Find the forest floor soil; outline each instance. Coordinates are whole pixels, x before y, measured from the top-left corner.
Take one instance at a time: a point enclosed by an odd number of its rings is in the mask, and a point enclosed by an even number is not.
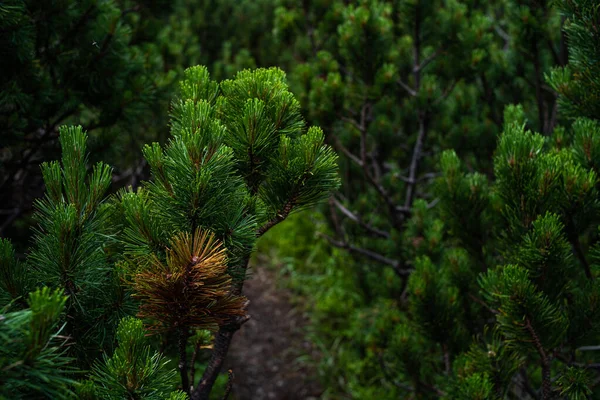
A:
[[[234,374],[233,387],[230,400],[305,400],[318,399],[322,392],[315,371],[305,363],[298,361],[299,357],[308,355],[312,360],[318,360],[318,353],[315,348],[305,337],[305,327],[309,322],[300,309],[292,304],[292,295],[288,290],[277,285],[277,276],[275,272],[266,268],[257,267],[252,270],[250,278],[245,282],[244,295],[250,299],[249,312],[251,319],[235,334],[225,367],[232,370]]]

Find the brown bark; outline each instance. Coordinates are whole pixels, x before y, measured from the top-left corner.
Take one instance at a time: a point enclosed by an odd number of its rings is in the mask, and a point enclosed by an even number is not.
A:
[[[234,334],[249,317],[242,317],[244,318],[234,319],[228,324],[221,326],[216,334],[210,359],[208,364],[198,385],[194,389],[190,396],[190,400],[208,400],[215,382],[222,368]],[[244,282],[242,278],[233,283],[232,292],[235,295],[241,295]],[[249,254],[242,266],[244,273],[247,269],[249,261]]]

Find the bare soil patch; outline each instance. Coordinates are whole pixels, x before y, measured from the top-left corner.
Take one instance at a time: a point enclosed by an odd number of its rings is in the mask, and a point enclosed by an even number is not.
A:
[[[230,399],[241,400],[306,400],[319,398],[322,390],[313,371],[298,361],[298,357],[307,354],[316,359],[318,354],[313,345],[305,339],[304,328],[308,322],[299,309],[291,304],[291,294],[285,289],[277,287],[276,273],[265,268],[254,268],[250,277],[245,283],[244,293],[250,300],[249,312],[251,318],[234,337],[225,367],[233,370],[235,376]]]

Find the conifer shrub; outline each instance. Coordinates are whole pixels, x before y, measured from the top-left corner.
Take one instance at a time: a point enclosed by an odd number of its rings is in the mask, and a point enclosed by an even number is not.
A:
[[[158,21],[171,12],[168,2],[161,1],[141,3],[130,1],[87,0],[74,2],[62,0],[42,1],[9,0],[0,4],[0,46],[1,50],[0,79],[0,201],[2,205],[0,233],[18,239],[25,237],[30,224],[20,216],[29,216],[33,200],[43,195],[43,183],[38,167],[40,163],[57,158],[59,153],[58,138],[60,126],[67,124],[86,126],[95,160],[105,159],[122,171],[116,179],[130,183],[138,166],[139,159],[131,156],[146,141],[162,138],[160,126],[166,126],[169,97],[176,75],[166,70],[157,34]],[[21,249],[24,244],[17,240],[15,244]]]
[[[490,176],[468,169],[453,150],[443,153],[440,164],[443,175],[436,181],[435,191],[439,198],[439,217],[446,230],[440,250],[418,258],[408,284],[407,308],[401,328],[386,350],[390,378],[406,391],[456,399],[553,398],[582,399],[596,397],[598,320],[598,177],[591,157],[600,129],[597,116],[590,118],[586,111],[595,108],[596,97],[574,98],[569,98],[570,90],[580,90],[585,72],[577,69],[593,61],[597,51],[580,38],[586,29],[593,37],[599,8],[585,1],[565,1],[559,3],[574,63],[547,76],[549,83],[559,90],[561,109],[573,121],[544,135],[529,130],[523,106],[508,105],[504,114],[504,130],[499,136],[493,160],[494,170]]]
[[[71,2],[62,0],[25,2],[21,0],[11,0],[0,5],[0,43],[2,63],[0,67],[0,131],[0,234],[11,238],[20,253],[25,249],[33,201],[43,194],[43,181],[37,166],[42,162],[55,159],[59,156],[58,135],[61,125],[82,125],[87,131],[93,161],[104,160],[115,168],[113,190],[129,185],[135,186],[148,177],[148,167],[138,150],[146,142],[166,140],[169,102],[185,69],[194,65],[205,64],[217,79],[231,78],[238,70],[278,64],[276,47],[270,44],[272,0],[250,1],[180,1],[90,0]]]
[[[151,169],[152,179],[137,189],[127,188],[108,198],[105,194],[111,182],[111,168],[101,162],[87,170],[87,137],[81,127],[61,128],[62,160],[42,165],[47,191],[45,198],[37,203],[38,226],[32,250],[23,263],[18,261],[9,242],[3,239],[1,248],[3,316],[0,329],[14,345],[3,351],[0,365],[13,373],[1,377],[3,396],[56,398],[136,398],[207,399],[220,372],[233,335],[249,317],[246,312],[247,299],[241,294],[250,256],[257,239],[295,211],[317,204],[338,186],[336,156],[317,127],[306,128],[298,103],[288,90],[283,71],[275,68],[242,71],[233,79],[218,83],[211,80],[205,67],[188,68],[171,111],[171,137],[164,147],[156,143],[144,147],[143,154]],[[207,343],[207,330],[215,335],[204,373],[198,378],[195,373]],[[35,377],[43,376],[49,368],[57,379],[36,384]],[[47,342],[53,345],[43,352],[38,349]],[[170,359],[176,362],[179,371],[172,370]],[[29,303],[22,299],[33,291]],[[18,387],[17,381],[32,382]]]
[[[447,350],[462,352],[471,344],[471,332],[479,332],[485,318],[476,308],[460,317],[471,325],[446,334],[459,307],[452,302],[458,292],[478,285],[464,268],[459,277],[445,276],[437,288],[424,287],[412,274],[423,272],[423,279],[432,279],[441,263],[457,263],[466,257],[463,251],[446,254],[447,225],[437,214],[442,201],[434,190],[442,151],[453,147],[469,169],[481,170],[479,181],[493,172],[492,154],[503,125],[503,108],[508,103],[522,103],[530,126],[548,135],[563,117],[557,111],[556,95],[544,81],[544,73],[568,60],[565,38],[561,31],[562,15],[548,3],[533,2],[409,1],[325,1],[303,2],[281,1],[276,13],[275,38],[291,47],[290,82],[311,121],[327,128],[328,139],[340,155],[342,187],[323,210],[330,226],[318,226],[319,234],[336,248],[318,254],[326,259],[321,270],[312,267],[314,255],[292,263],[292,279],[305,283],[318,311],[313,328],[327,355],[322,365],[328,392],[353,398],[396,398],[408,395],[406,389],[398,386],[396,359],[404,358],[425,363],[408,368],[414,376],[425,377],[416,387],[419,396],[440,396],[441,389],[432,383],[453,363],[451,357],[439,367],[436,362],[443,352],[432,352],[429,341],[405,323],[414,317],[439,339],[444,338]],[[480,230],[472,236],[486,235],[488,220],[482,219],[460,231]],[[456,200],[461,214],[479,212],[469,204],[461,202],[466,193]],[[411,341],[404,348],[392,347],[401,343],[399,336]],[[423,297],[413,303],[408,300],[415,291]],[[440,313],[430,313],[430,300],[440,309]],[[349,257],[341,256],[339,250],[349,252]],[[433,296],[441,289],[441,299]],[[290,233],[299,228],[289,225]],[[447,289],[449,282],[458,286]]]

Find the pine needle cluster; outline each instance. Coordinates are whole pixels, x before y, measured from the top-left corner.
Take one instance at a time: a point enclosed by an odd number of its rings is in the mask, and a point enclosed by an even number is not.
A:
[[[61,127],[62,160],[41,164],[47,195],[36,202],[36,227],[32,249],[21,263],[9,241],[0,240],[0,297],[5,314],[0,317],[0,333],[9,345],[2,349],[0,363],[7,372],[3,388],[19,398],[31,397],[103,399],[133,398],[208,399],[234,332],[249,318],[246,314],[247,299],[241,294],[248,264],[256,239],[296,210],[309,207],[326,198],[338,184],[336,155],[324,142],[323,134],[317,127],[306,129],[298,103],[289,91],[282,71],[274,68],[240,72],[235,79],[218,83],[211,80],[205,67],[188,68],[172,109],[171,137],[164,147],[155,142],[142,149],[153,178],[134,191],[132,187],[107,197],[113,170],[101,161],[88,170],[87,136],[81,127]],[[203,379],[196,385],[196,364],[203,350],[212,350]],[[160,353],[145,336],[159,334],[162,344]],[[173,357],[177,362],[179,375],[167,366]],[[187,356],[191,343],[195,349],[190,363]],[[214,345],[210,345],[209,330],[214,332]]]
[[[243,316],[246,299],[242,296],[235,296],[230,293],[231,278],[227,273],[225,249],[215,238],[213,234],[196,230],[193,235],[185,233],[176,236],[167,251],[166,262],[162,261],[155,256],[144,269],[135,274],[132,288],[134,293],[133,297],[140,301],[138,317],[156,322],[150,329],[159,331],[177,328],[182,326],[197,329],[213,329],[226,323],[230,317]]]

